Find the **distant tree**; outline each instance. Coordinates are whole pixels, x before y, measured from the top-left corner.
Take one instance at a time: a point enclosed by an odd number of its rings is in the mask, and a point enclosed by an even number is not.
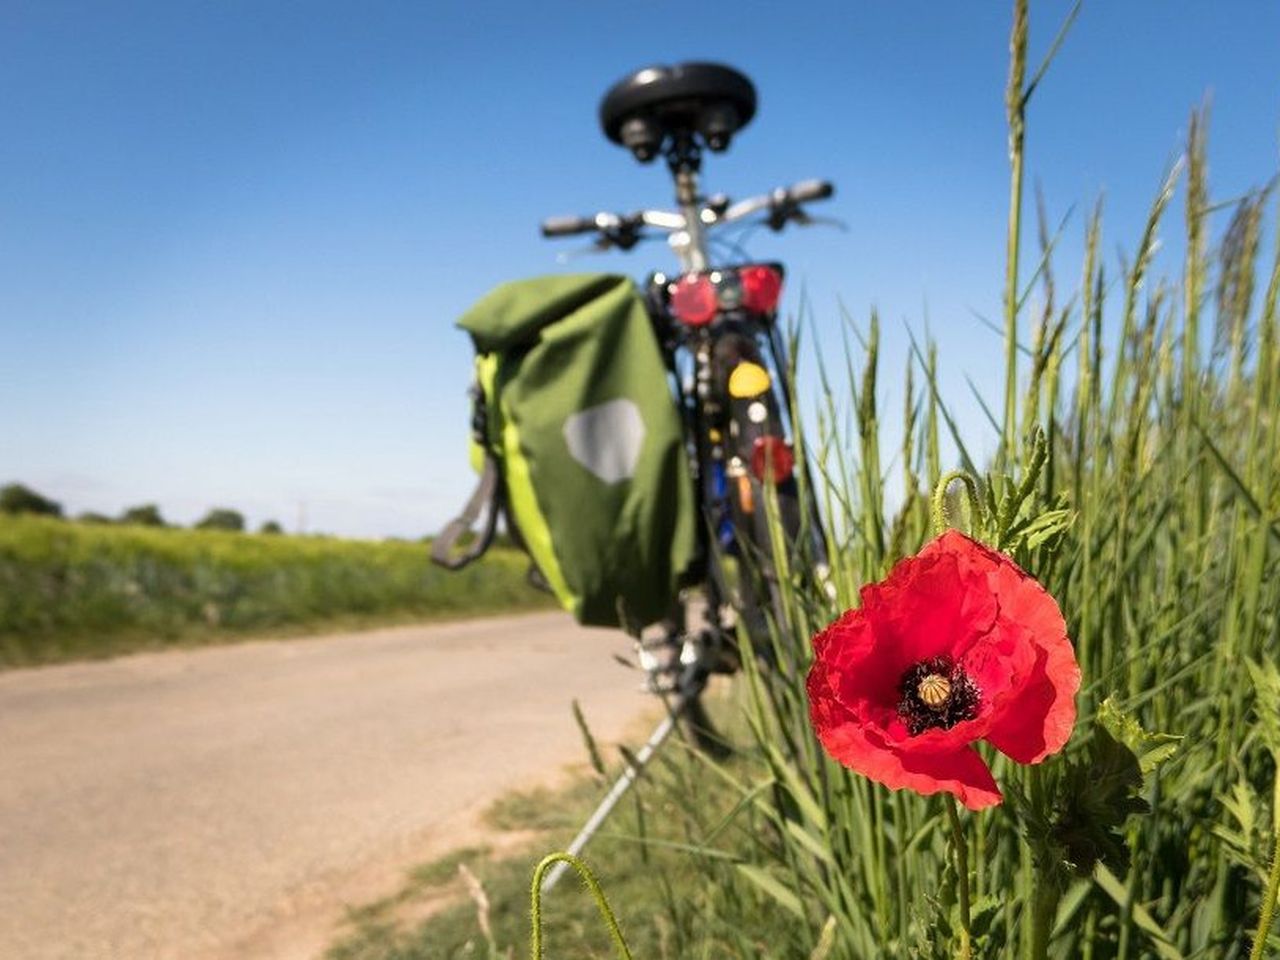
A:
[[[268,520],[261,525],[259,532],[263,534],[271,534],[278,535],[284,532],[280,524],[274,520]]]
[[[245,529],[245,521],[243,515],[237,511],[225,508],[213,508],[194,526],[198,529],[205,529],[226,530],[240,532]]]
[[[104,525],[114,523],[113,519],[103,514],[92,511],[87,511],[80,514],[75,518],[78,522],[87,524]]]
[[[119,523],[126,524],[159,527],[167,526],[156,504],[144,504],[128,508],[121,515]]]
[[[12,483],[0,488],[0,513],[13,514],[36,514],[59,517],[63,516],[63,509],[61,504],[41,495],[22,484]]]

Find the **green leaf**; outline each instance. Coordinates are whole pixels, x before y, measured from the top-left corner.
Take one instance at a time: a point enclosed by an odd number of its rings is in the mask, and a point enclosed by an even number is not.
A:
[[[1255,688],[1256,696],[1254,711],[1258,719],[1258,731],[1263,742],[1271,754],[1276,765],[1280,768],[1280,671],[1272,660],[1262,663],[1246,659],[1246,664]],[[1280,775],[1274,778],[1272,805],[1273,819],[1273,830],[1280,837]]]
[[[1143,775],[1138,759],[1129,748],[1112,737],[1104,726],[1099,725],[1094,728],[1087,756],[1069,764],[1060,784],[1055,806],[1057,813],[1052,826],[1052,838],[1061,850],[1063,859],[1078,875],[1089,876],[1098,863],[1104,863],[1123,873],[1128,869],[1130,854],[1119,829],[1130,815],[1150,812],[1148,803],[1136,795],[1143,785]]]
[[[746,864],[737,864],[736,868],[739,872],[780,905],[803,921],[807,919],[800,900],[795,893],[785,887],[780,880],[762,868]]]
[[[1123,744],[1137,757],[1141,773],[1144,778],[1176,753],[1184,737],[1176,735],[1146,732],[1135,718],[1119,709],[1110,696],[1097,709],[1096,719],[1116,740]]]
[[[585,716],[582,711],[579,701],[575,698],[572,702],[572,710],[575,721],[583,738],[584,744],[588,754],[590,765],[597,775],[603,779],[606,775],[606,769],[595,739],[587,723]]]
[[[1269,867],[1267,860],[1269,836],[1258,821],[1258,806],[1265,808],[1265,802],[1255,796],[1250,786],[1243,779],[1235,783],[1230,793],[1219,797],[1223,811],[1229,816],[1230,823],[1219,823],[1212,826],[1211,831],[1225,846],[1228,856],[1257,877],[1260,885],[1265,886]]]
[[[1062,860],[1053,853],[1045,853],[1054,847],[1053,826],[1048,817],[1048,812],[1031,803],[1021,786],[1016,780],[1011,780],[1003,785],[1006,809],[1012,816],[1027,843],[1041,861]]]
[[[1034,549],[1051,541],[1055,544],[1075,520],[1075,512],[1067,509],[1054,509],[1046,512],[1031,520],[1021,532],[1023,540],[1022,545],[1027,549]]]
[[[787,821],[786,826],[788,834],[798,842],[814,857],[832,867],[837,866],[829,846],[795,821]]]
[[[1005,905],[1004,901],[990,894],[986,894],[975,901],[971,908],[971,932],[975,940],[981,940],[989,935],[994,925],[1000,918]]]
[[[1055,933],[1066,928],[1074,922],[1076,916],[1085,903],[1092,888],[1089,883],[1082,880],[1078,880],[1073,882],[1060,901],[1054,924]]]
[[[806,819],[821,831],[826,829],[827,821],[825,812],[796,769],[794,765],[787,761],[772,743],[766,742],[765,746],[770,764],[775,774],[783,783],[788,793]]]
[[[1255,714],[1258,720],[1258,729],[1265,746],[1280,763],[1280,671],[1273,660],[1261,663],[1251,660],[1245,660],[1256,692]]]
[[[837,923],[835,915],[829,915],[821,930],[818,941],[810,955],[809,960],[826,960],[834,948]]]
[[[1164,960],[1183,960],[1183,956],[1173,943],[1167,933],[1149,912],[1140,903],[1130,903],[1128,892],[1122,881],[1104,866],[1099,864],[1094,878],[1098,885],[1122,909],[1131,908],[1134,924],[1147,933],[1156,952]]]

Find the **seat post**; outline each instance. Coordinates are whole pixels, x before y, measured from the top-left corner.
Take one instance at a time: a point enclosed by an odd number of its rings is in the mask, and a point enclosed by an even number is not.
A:
[[[698,176],[701,156],[699,147],[690,130],[681,130],[674,133],[665,157],[676,184],[676,201],[685,219],[685,229],[670,236],[670,243],[687,271],[704,271],[709,265],[706,248],[706,238],[701,216],[701,206],[698,191]]]

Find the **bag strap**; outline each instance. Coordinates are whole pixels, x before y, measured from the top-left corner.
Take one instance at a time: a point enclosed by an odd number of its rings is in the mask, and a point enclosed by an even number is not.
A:
[[[432,543],[431,558],[433,562],[450,570],[461,569],[481,556],[490,546],[494,538],[500,507],[499,477],[496,460],[486,451],[483,469],[479,483],[460,515],[450,522]],[[474,541],[456,555],[453,551],[461,537],[470,531],[480,514],[487,507],[488,508],[483,528]]]

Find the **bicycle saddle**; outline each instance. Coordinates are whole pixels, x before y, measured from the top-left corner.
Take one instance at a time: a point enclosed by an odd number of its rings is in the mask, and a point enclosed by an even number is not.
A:
[[[744,74],[732,68],[715,63],[691,62],[667,66],[651,66],[632,73],[609,89],[600,105],[600,122],[607,139],[629,148],[639,161],[648,162],[656,156],[667,137],[687,139],[697,134],[712,151],[719,152],[727,148],[733,135],[751,120],[756,110],[757,99],[754,86]]]

